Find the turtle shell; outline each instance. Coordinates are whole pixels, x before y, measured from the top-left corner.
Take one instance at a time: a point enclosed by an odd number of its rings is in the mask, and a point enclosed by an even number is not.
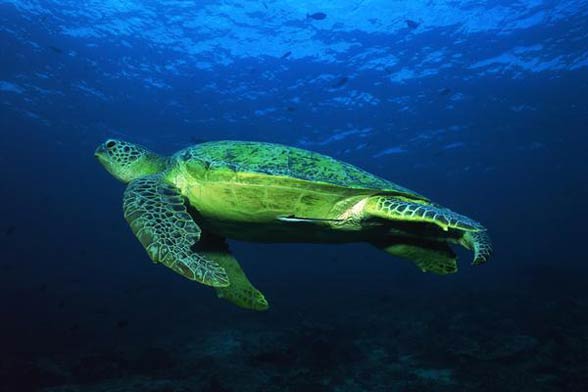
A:
[[[424,196],[349,164],[325,155],[303,149],[272,143],[237,141],[216,141],[199,144],[185,149],[176,154],[176,158],[188,163],[204,163],[210,170],[227,169],[239,173],[256,173],[273,176],[289,177],[315,184],[330,185],[349,189],[368,190],[384,193],[396,194],[416,199],[427,200]]]

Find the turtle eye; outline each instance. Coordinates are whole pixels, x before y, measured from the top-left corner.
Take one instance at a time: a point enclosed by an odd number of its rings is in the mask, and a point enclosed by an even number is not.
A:
[[[106,142],[106,147],[109,148],[109,149],[114,147],[116,143],[114,143],[116,142],[111,140]]]

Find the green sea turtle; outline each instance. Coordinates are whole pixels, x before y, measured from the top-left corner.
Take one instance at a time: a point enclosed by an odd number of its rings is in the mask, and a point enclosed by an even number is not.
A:
[[[458,244],[474,252],[474,264],[484,263],[493,251],[485,228],[475,221],[432,202],[423,196],[351,165],[317,153],[277,144],[240,141],[222,141],[202,143],[182,150],[169,157],[160,156],[141,146],[112,138],[97,148],[95,155],[108,172],[128,185],[124,194],[124,215],[132,230],[154,262],[161,263],[187,278],[215,288],[219,296],[241,307],[258,310],[268,309],[268,304],[262,293],[252,285],[229,250],[225,238],[261,242],[318,242],[322,243],[367,242],[392,255],[411,260],[422,270],[440,274],[454,273],[457,269],[456,256],[448,244]]]

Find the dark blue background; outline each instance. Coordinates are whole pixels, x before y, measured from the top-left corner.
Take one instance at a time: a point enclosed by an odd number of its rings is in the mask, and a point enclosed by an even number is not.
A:
[[[314,1],[135,2],[119,1],[0,1],[0,232],[1,390],[34,390],[67,385],[76,390],[132,390],[137,382],[149,385],[136,390],[254,391],[583,390],[588,387],[586,262],[588,87],[588,3],[581,1],[462,2]],[[202,140],[238,139],[277,142],[319,151],[354,164],[421,193],[486,224],[495,243],[495,256],[486,266],[470,267],[470,254],[460,252],[460,273],[445,277],[425,275],[408,262],[392,258],[366,245],[294,245],[230,244],[250,277],[272,304],[269,313],[245,312],[215,298],[213,292],[151,264],[121,216],[122,185],[109,176],[93,158],[94,147],[108,137],[125,138],[166,154]],[[328,14],[323,21],[306,17],[318,11]]]

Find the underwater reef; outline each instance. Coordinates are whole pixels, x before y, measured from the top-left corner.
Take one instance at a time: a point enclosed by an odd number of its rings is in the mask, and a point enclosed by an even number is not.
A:
[[[199,321],[199,312],[165,316],[165,325],[144,325],[141,320],[117,320],[110,331],[92,330],[92,325],[80,326],[70,332],[69,350],[52,353],[5,354],[0,362],[0,379],[4,380],[2,391],[36,391],[57,392],[82,391],[213,392],[286,391],[290,392],[423,391],[588,391],[588,300],[580,295],[580,281],[563,293],[540,286],[508,287],[497,291],[492,289],[444,290],[431,297],[432,290],[410,295],[405,289],[390,290],[388,295],[373,296],[371,292],[359,297],[341,296],[347,307],[336,309],[328,299],[309,310],[302,305],[311,299],[303,298],[300,304],[281,302],[290,312],[276,311],[252,313],[227,307]],[[83,343],[87,338],[107,333],[104,344]]]

